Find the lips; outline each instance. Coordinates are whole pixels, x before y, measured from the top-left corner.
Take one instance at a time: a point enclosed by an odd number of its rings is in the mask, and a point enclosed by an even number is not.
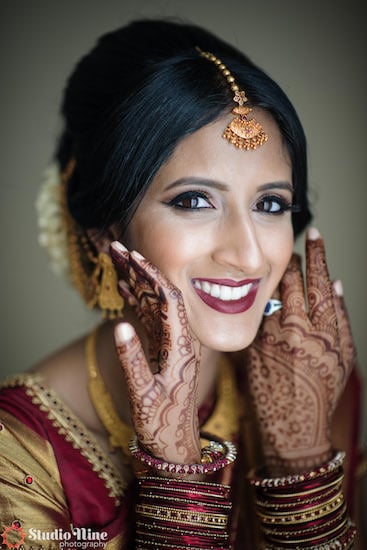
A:
[[[231,314],[242,313],[251,307],[256,297],[260,279],[255,279],[240,281],[236,281],[225,279],[193,279],[192,283],[195,291],[205,304],[219,312]]]

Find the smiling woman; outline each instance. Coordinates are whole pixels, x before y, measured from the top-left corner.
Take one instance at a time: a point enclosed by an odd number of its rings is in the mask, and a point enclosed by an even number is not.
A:
[[[76,66],[67,84],[62,107],[65,127],[58,144],[52,179],[39,204],[44,224],[44,243],[52,251],[50,232],[56,233],[57,257],[88,305],[103,310],[104,320],[94,331],[32,367],[28,372],[4,381],[0,397],[2,452],[0,471],[6,505],[2,511],[3,526],[19,525],[29,544],[35,532],[66,531],[77,543],[77,532],[102,534],[108,548],[276,549],[281,548],[348,548],[360,544],[356,534],[359,496],[354,489],[359,458],[358,412],[355,406],[360,397],[354,345],[339,284],[330,282],[321,234],[310,228],[306,245],[306,287],[299,258],[292,254],[294,239],[311,221],[307,195],[307,168],[305,136],[294,108],[277,84],[240,52],[199,27],[164,21],[138,21],[105,35]],[[46,203],[51,216],[42,213]]]

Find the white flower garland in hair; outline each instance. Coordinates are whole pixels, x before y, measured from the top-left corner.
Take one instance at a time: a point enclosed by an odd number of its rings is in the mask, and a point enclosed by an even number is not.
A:
[[[45,170],[42,184],[35,204],[38,217],[38,226],[39,230],[38,241],[41,246],[46,250],[49,260],[51,270],[57,275],[66,277],[70,281],[71,276],[68,249],[67,234],[65,229],[63,208],[62,204],[63,200],[63,191],[60,179],[60,173],[57,164],[53,163]]]

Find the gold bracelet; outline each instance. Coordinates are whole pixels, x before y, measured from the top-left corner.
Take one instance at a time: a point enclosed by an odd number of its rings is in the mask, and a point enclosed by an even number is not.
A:
[[[302,527],[301,529],[292,531],[286,531],[281,529],[279,525],[276,525],[275,528],[270,528],[270,526],[265,527],[261,525],[261,530],[263,534],[269,535],[284,536],[288,538],[289,535],[303,534],[307,534],[316,530],[314,525],[307,527]],[[331,525],[337,521],[342,519],[345,520],[347,519],[346,513],[347,511],[346,504],[342,508],[334,518],[328,521],[322,523],[322,527],[329,525]],[[339,524],[342,525],[342,522]]]
[[[228,532],[220,533],[213,532],[210,530],[207,531],[200,526],[200,531],[192,531],[185,529],[165,529],[164,532],[160,533],[151,532],[151,524],[143,523],[145,524],[139,524],[140,527],[144,527],[145,530],[140,529],[136,529],[136,533],[144,536],[149,536],[149,540],[152,537],[158,539],[167,538],[168,533],[170,535],[173,533],[176,537],[181,535],[184,536],[198,536],[198,534],[206,536],[212,540],[221,543],[226,540],[228,540]],[[148,532],[146,529],[148,526]]]
[[[136,550],[146,550],[147,546],[158,547],[159,550],[163,548],[167,548],[169,549],[173,548],[179,550],[187,550],[187,546],[181,546],[173,544],[170,542],[163,542],[147,541],[145,538],[141,540],[137,538],[136,538],[135,542],[135,546]],[[190,550],[203,550],[199,547],[194,547],[190,546]]]
[[[354,538],[356,533],[356,529],[353,523],[348,518],[347,523],[343,529],[344,530],[331,540],[325,543],[318,544],[313,546],[307,546],[308,550],[334,550],[339,549],[348,550],[352,548]],[[266,543],[265,550],[284,550],[283,542],[276,541],[278,544],[270,543]],[[350,532],[347,540],[342,540],[347,534],[350,529]],[[300,550],[299,546],[296,543],[295,548],[298,550]],[[283,545],[279,547],[279,542]]]
[[[342,482],[344,478],[344,474],[341,474],[338,478],[329,483],[313,489],[309,489],[305,491],[297,493],[296,492],[288,493],[279,493],[281,494],[267,492],[266,494],[271,496],[271,498],[286,498],[298,496],[301,497],[305,495],[312,494],[319,492],[321,492],[325,489]]]
[[[286,524],[293,525],[306,522],[307,521],[324,517],[328,515],[337,508],[342,506],[344,502],[343,496],[341,495],[330,505],[326,505],[321,508],[312,512],[301,512],[297,514],[292,514],[291,516],[279,515],[268,516],[264,514],[257,512],[258,517],[260,517],[262,523],[271,524]]]
[[[332,498],[328,501],[315,505],[304,510],[296,513],[295,514],[288,510],[284,512],[270,511],[266,514],[259,512],[259,517],[271,517],[294,516],[299,516],[303,514],[308,514],[319,510],[328,509],[328,507],[333,508],[341,501],[344,501],[343,493],[340,491]]]
[[[317,501],[320,497],[320,495],[313,497],[309,499],[300,499],[294,502],[286,503],[277,503],[258,500],[260,499],[255,499],[256,505],[262,508],[272,508],[276,509],[285,508],[290,508],[299,506],[300,502],[303,504],[308,504]],[[321,497],[326,497],[336,491],[341,491],[341,484],[337,487],[333,487],[323,493]]]
[[[158,501],[163,500],[177,504],[177,503],[192,504],[193,502],[192,500],[183,498],[175,498],[172,496],[169,497],[155,494],[148,494],[140,493],[140,501],[147,500],[152,500],[157,499]],[[232,504],[227,504],[207,503],[206,506],[217,508],[221,510],[226,510],[230,511],[232,507]],[[147,504],[147,502],[144,503]],[[154,505],[154,503],[151,504]]]
[[[307,543],[312,542],[312,540],[316,538],[317,540],[317,536],[313,535],[313,537],[311,538],[299,539],[293,540],[287,539],[283,539],[281,540],[281,544],[292,544],[294,548],[295,546],[296,548],[299,543]],[[342,527],[344,527],[344,525],[342,524],[331,530],[325,533],[324,532],[320,535],[322,538],[327,537],[331,535],[337,531]],[[270,536],[268,536],[269,539],[275,542],[279,542],[279,540],[274,538]],[[344,523],[347,525],[347,518]]]
[[[182,489],[177,487],[171,487],[169,478],[165,478],[154,476],[138,476],[138,482],[140,486],[140,494],[151,494],[145,492],[147,491],[158,490],[163,491],[187,494],[187,489],[186,482],[178,478],[174,478],[175,484],[183,483],[186,485]],[[210,482],[195,480],[195,489],[190,489],[190,493],[194,494],[194,495],[207,497],[208,493],[204,491],[200,491],[200,486],[216,489],[220,488],[220,491],[215,493],[215,498],[220,499],[227,500],[231,489],[230,485],[223,485],[219,483]],[[145,487],[141,485],[145,480],[149,481],[149,487]],[[162,482],[164,480],[164,485]],[[158,483],[151,483],[156,482]]]
[[[214,528],[223,528],[227,526],[228,518],[226,515],[189,511],[185,511],[173,508],[164,508],[153,505],[136,504],[136,509],[137,513],[151,518],[167,520],[179,523],[186,523],[190,522],[194,525],[210,526]]]
[[[345,457],[345,451],[336,451],[331,459],[310,471],[304,471],[303,473],[297,474],[296,473],[274,478],[270,477],[259,477],[253,469],[249,475],[251,484],[257,488],[266,489],[277,489],[288,486],[292,486],[293,487],[300,483],[308,482],[321,477],[328,476],[334,472],[342,468]]]

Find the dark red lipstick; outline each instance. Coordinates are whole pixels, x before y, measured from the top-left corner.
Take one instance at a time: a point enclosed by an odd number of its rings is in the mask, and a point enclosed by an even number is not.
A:
[[[253,304],[257,295],[260,279],[248,279],[240,281],[237,281],[225,279],[205,279],[197,278],[192,280],[194,290],[204,303],[216,311],[227,314],[238,314],[247,311]],[[251,285],[251,287],[246,295],[237,299],[224,300],[219,297],[213,296],[195,285],[195,281],[198,281],[202,286],[206,282],[215,285],[237,288],[246,285]]]

